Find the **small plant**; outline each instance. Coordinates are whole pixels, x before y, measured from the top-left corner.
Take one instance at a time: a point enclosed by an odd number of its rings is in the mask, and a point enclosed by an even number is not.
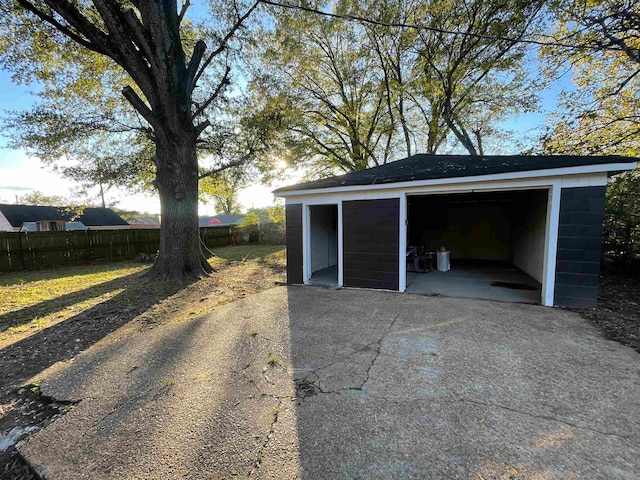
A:
[[[34,394],[35,395],[40,395],[41,393],[41,388],[42,380],[38,380],[34,382],[33,386],[32,386],[29,388],[30,392]]]
[[[280,363],[277,358],[272,352],[268,352],[269,358],[268,356],[267,364],[270,366],[280,366]]]
[[[254,330],[250,332],[250,336],[253,337],[257,336],[258,334],[258,332]]]
[[[171,386],[175,385],[175,381],[171,380],[163,380],[161,383],[161,387],[163,388],[167,388]]]

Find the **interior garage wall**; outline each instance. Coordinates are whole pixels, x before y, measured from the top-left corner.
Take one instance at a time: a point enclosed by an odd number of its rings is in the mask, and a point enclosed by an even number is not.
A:
[[[510,259],[511,227],[510,228],[509,201],[483,197],[479,194],[457,194],[444,196],[429,196],[412,198],[409,208],[409,244],[423,246],[430,251],[434,251],[443,246],[450,250],[452,259],[466,259],[506,261]]]
[[[343,230],[343,282],[345,286],[376,288],[395,290],[399,290],[399,231],[400,199],[389,199],[343,201],[342,208]]]
[[[605,203],[606,185],[589,187],[561,188],[560,211],[554,297],[554,306],[596,307],[599,284],[601,245]]]
[[[287,284],[303,284],[303,248],[302,225],[302,204],[287,204],[285,209],[286,217],[286,252]]]
[[[513,264],[542,284],[543,277],[547,206],[548,202],[548,190],[539,190],[516,194],[512,208],[512,260]]]
[[[311,270],[314,272],[328,267],[337,265],[338,258],[337,245],[338,238],[337,225],[337,205],[310,206],[311,220]]]

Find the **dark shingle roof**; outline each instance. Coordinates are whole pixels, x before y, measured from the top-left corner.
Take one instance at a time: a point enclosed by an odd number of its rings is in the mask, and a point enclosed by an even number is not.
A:
[[[75,213],[67,211],[65,207],[42,206],[22,205],[0,204],[0,210],[13,227],[20,227],[26,222],[48,221],[61,220],[70,221]],[[88,227],[93,226],[114,226],[127,225],[129,224],[112,210],[107,208],[85,208],[82,214],[73,220],[81,222]]]
[[[129,224],[111,209],[107,208],[85,208],[82,214],[76,220],[81,222],[88,227],[93,226],[128,226]],[[73,216],[71,213],[69,217]]]
[[[199,217],[199,223],[200,227],[222,226],[237,225],[243,221],[246,215],[242,214],[222,214],[211,217]],[[218,223],[212,221],[216,218],[220,222]]]
[[[459,155],[437,155],[420,154],[376,167],[339,176],[278,188],[273,193],[347,186],[384,184],[401,182],[497,174],[591,165],[636,162],[636,158],[617,156],[481,156]]]

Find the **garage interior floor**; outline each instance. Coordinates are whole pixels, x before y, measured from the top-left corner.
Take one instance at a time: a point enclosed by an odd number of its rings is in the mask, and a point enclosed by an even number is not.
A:
[[[337,285],[337,265],[335,265],[313,272],[310,280],[310,284],[317,285]]]
[[[497,262],[459,262],[452,261],[450,270],[446,272],[434,271],[424,273],[418,272],[407,272],[407,293],[431,295],[441,295],[451,297],[483,299],[522,303],[540,304],[541,295],[541,285],[534,279],[519,269],[507,263]]]

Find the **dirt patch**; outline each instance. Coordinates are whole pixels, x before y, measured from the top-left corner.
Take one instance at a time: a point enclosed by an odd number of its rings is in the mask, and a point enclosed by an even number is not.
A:
[[[631,347],[640,353],[640,278],[627,276],[611,273],[605,273],[602,278],[598,300],[598,307],[594,309],[573,309],[602,329],[605,337]]]
[[[68,401],[61,401],[41,394],[39,384],[29,384],[15,391],[5,395],[0,406],[0,480],[29,480],[38,478],[31,470],[16,454],[15,447],[17,443],[31,434],[45,427],[74,406],[78,402]]]

